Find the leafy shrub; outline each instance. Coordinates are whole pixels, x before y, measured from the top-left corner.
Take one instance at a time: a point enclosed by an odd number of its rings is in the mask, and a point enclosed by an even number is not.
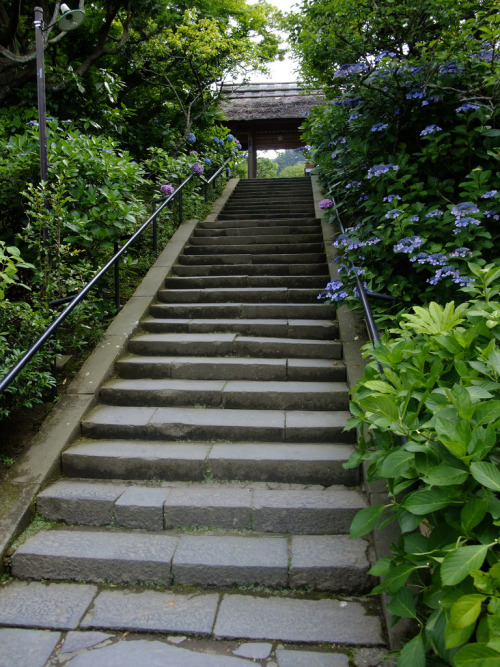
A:
[[[432,302],[427,308],[415,307],[385,341],[366,350],[371,360],[352,395],[350,428],[359,427],[365,434],[347,465],[352,468],[366,461],[369,480],[386,479],[390,502],[360,511],[352,523],[351,536],[360,537],[380,525],[397,521],[402,534],[390,557],[380,559],[370,571],[384,580],[372,593],[385,592],[392,598],[388,608],[394,616],[414,619],[419,629],[418,635],[403,647],[398,666],[425,667],[427,657],[457,666],[500,664],[500,528],[500,444],[500,267],[469,264],[475,282],[464,288],[470,299],[456,308],[452,301],[444,307]]]

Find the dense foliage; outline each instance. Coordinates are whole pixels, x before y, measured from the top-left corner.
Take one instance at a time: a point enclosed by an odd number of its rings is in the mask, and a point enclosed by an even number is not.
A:
[[[325,90],[325,101],[303,123],[326,198],[320,205],[333,224],[339,213],[347,232],[336,237],[338,278],[329,284],[323,296],[331,302],[355,301],[354,278],[357,274],[375,292],[390,293],[397,301],[390,314],[386,306],[376,306],[380,324],[390,326],[396,316],[400,326],[385,332],[381,345],[367,346],[368,368],[353,393],[351,426],[362,432],[360,444],[349,465],[368,464],[369,478],[386,480],[390,501],[384,506],[371,507],[358,514],[352,526],[352,536],[361,536],[388,521],[397,521],[402,535],[389,557],[380,560],[371,571],[383,580],[373,593],[386,592],[393,618],[413,618],[418,632],[400,651],[399,667],[500,665],[500,571],[499,558],[500,492],[499,269],[500,172],[499,165],[500,24],[497,0],[398,2],[386,0],[376,3],[354,0],[307,0],[289,23],[305,79]]]

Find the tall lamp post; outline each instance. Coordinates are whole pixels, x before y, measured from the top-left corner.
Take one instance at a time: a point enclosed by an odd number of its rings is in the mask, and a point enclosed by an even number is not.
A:
[[[45,80],[44,51],[44,32],[50,29],[56,23],[61,31],[66,32],[76,29],[84,20],[85,14],[82,9],[72,10],[63,2],[60,7],[62,14],[55,23],[47,27],[44,26],[43,15],[43,9],[40,7],[35,7],[34,12],[34,20],[36,43],[35,41],[36,55],[37,81],[38,115],[39,133],[40,171],[41,182],[48,181],[47,141],[46,120],[46,103]]]

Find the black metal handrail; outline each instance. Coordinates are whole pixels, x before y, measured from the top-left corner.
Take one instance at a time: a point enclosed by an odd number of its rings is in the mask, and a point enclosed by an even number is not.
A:
[[[357,291],[363,308],[368,330],[372,343],[376,343],[380,342],[380,335],[374,319],[368,296],[374,296],[380,298],[384,298],[388,300],[392,300],[392,297],[375,293],[367,290],[359,276],[360,275],[355,274],[355,279]],[[345,234],[345,229],[339,214],[335,199],[332,197],[334,207],[337,220],[341,233],[341,234]]]
[[[52,304],[70,301],[68,305],[21,358],[0,381],[0,396],[49,339],[68,316],[83,300],[104,275],[113,265],[117,266],[121,257],[152,223],[154,227],[153,236],[154,252],[157,253],[156,228],[157,218],[160,214],[175,197],[179,196],[179,215],[182,216],[182,192],[184,187],[196,176],[192,173],[181,183],[173,193],[159,200],[153,200],[154,209],[152,214],[112,257],[84,287],[81,291],[72,297],[65,297]],[[216,179],[232,158],[228,158],[224,163],[211,177],[208,181],[198,175],[207,186]],[[157,202],[161,202],[157,208]],[[117,279],[115,273],[115,284]]]

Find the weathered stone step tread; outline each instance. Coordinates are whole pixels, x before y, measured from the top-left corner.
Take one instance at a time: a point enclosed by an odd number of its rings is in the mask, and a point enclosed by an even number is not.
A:
[[[196,405],[214,408],[303,410],[311,409],[320,410],[347,410],[349,405],[348,386],[343,382],[320,382],[268,381],[230,380],[153,379],[116,379],[109,382],[100,389],[100,397],[103,402],[116,405],[165,406],[177,406]]]
[[[320,303],[308,303],[304,304],[296,303],[289,304],[279,303],[271,303],[261,304],[237,303],[189,303],[185,304],[179,303],[174,304],[156,303],[152,304],[149,310],[151,316],[158,318],[215,318],[238,319],[274,319],[279,318],[288,320],[292,319],[305,320],[303,319],[332,321],[336,311]]]
[[[38,495],[37,510],[47,520],[67,523],[71,525],[106,526],[116,522],[117,527],[155,531],[190,526],[205,526],[209,528],[251,530],[263,533],[288,533],[308,535],[339,535],[348,533],[351,521],[357,511],[366,507],[365,499],[359,491],[342,486],[320,487],[313,489],[265,489],[237,483],[221,484],[177,484],[171,488],[168,483],[152,486],[136,483],[130,486],[113,482],[62,480],[54,484]]]
[[[176,289],[187,289],[191,288],[195,289],[216,288],[238,288],[253,287],[271,289],[276,287],[307,288],[315,288],[319,290],[323,289],[329,280],[328,273],[317,275],[304,275],[261,276],[263,275],[253,276],[244,274],[240,275],[214,276],[170,276],[165,279],[165,287]]]
[[[345,366],[342,361],[323,359],[277,359],[225,357],[194,357],[129,355],[118,360],[115,368],[120,377],[135,378],[180,378],[226,380],[245,380],[306,381],[311,380],[320,381],[344,381],[346,376]]]
[[[141,321],[142,330],[153,333],[170,333],[179,332],[194,333],[233,332],[241,334],[284,338],[325,340],[330,341],[339,337],[338,323],[324,320],[273,319],[269,318],[262,319],[240,318],[233,319],[225,318],[172,318],[165,317],[161,318],[149,318]]]
[[[326,258],[323,247],[319,252],[307,252],[302,251],[297,248],[297,252],[257,254],[252,249],[231,254],[204,254],[192,255],[186,254],[180,255],[178,259],[179,263],[192,266],[201,265],[233,265],[237,264],[258,265],[271,263],[284,265],[310,263],[320,263],[324,265]]]
[[[304,226],[321,226],[321,220],[313,216],[312,217],[303,219],[276,219],[271,223],[266,223],[266,227],[286,226],[292,229],[302,228]],[[236,228],[233,220],[215,220],[213,221],[205,221],[198,224],[198,229],[213,229],[215,230],[231,228]],[[251,228],[257,226],[262,226],[262,221],[257,221],[250,219],[245,220],[237,219],[237,229]]]
[[[350,415],[347,411],[325,412],[320,411],[207,409],[180,407],[137,407],[105,406],[101,405],[93,409],[82,422],[82,434],[87,437],[110,438],[131,438],[151,440],[187,440],[214,439],[270,441],[277,442],[329,442],[336,441],[350,443],[356,438],[352,431],[344,433],[343,431]]]
[[[16,633],[11,639],[17,647],[20,642],[28,642],[26,658],[33,656],[33,645],[37,656],[49,655],[56,644],[61,643],[59,632],[40,631],[28,638],[25,633],[35,632],[18,628],[41,628],[61,631],[81,629],[75,635],[86,637],[83,631],[124,632],[189,635],[208,637],[216,633],[219,640],[226,638],[306,643],[320,643],[368,646],[383,645],[382,630],[377,618],[369,614],[362,601],[353,598],[345,602],[335,599],[294,598],[289,596],[275,597],[209,592],[179,592],[126,588],[100,589],[94,585],[9,581],[0,590],[0,625],[13,628],[1,630],[2,641],[8,633]],[[162,664],[183,667],[215,667],[227,665],[225,656],[187,651],[146,638],[123,641],[92,650],[84,664],[105,665],[156,664],[159,657]],[[347,667],[347,662],[310,662],[314,656],[347,657],[341,654],[328,654],[299,650],[295,646],[278,649],[279,665],[283,667],[316,664]],[[14,664],[29,667],[25,659]],[[48,651],[41,639],[49,639]],[[248,664],[236,657],[237,664]],[[7,640],[2,646],[10,646]],[[4,655],[18,655],[10,652]]]
[[[234,237],[264,235],[283,236],[293,234],[321,234],[321,227],[319,222],[299,226],[295,225],[275,225],[255,226],[251,227],[245,226],[224,227],[200,226],[196,228],[193,235],[196,237]]]
[[[150,355],[155,354],[166,355],[177,354],[184,355],[188,354],[201,356],[228,355],[256,357],[263,358],[284,358],[288,357],[301,358],[341,359],[342,347],[340,342],[311,339],[299,339],[241,335],[237,333],[162,333],[160,334],[140,334],[130,339],[128,347],[130,352]]]
[[[317,303],[319,289],[283,287],[268,288],[264,287],[225,287],[227,288],[185,289],[160,289],[157,294],[159,300],[166,303],[222,303],[238,301],[244,301],[250,303],[272,303],[276,302],[287,303]]]
[[[366,555],[367,543],[361,540],[353,545],[346,536],[298,536],[284,537],[217,535],[178,535],[144,532],[114,532],[94,530],[53,530],[36,533],[17,549],[12,558],[12,568],[14,577],[51,580],[55,581],[69,579],[88,582],[131,583],[153,583],[167,585],[187,585],[229,587],[241,585],[264,585],[272,587],[303,587],[309,571],[315,580],[322,569],[324,590],[335,590],[338,583],[342,591],[346,591],[346,575],[349,571],[349,591],[359,592],[360,586],[366,590],[368,562]],[[310,551],[309,565],[304,564],[304,547]],[[288,548],[291,552],[291,562],[289,567]]]
[[[354,469],[344,470],[343,465],[353,451],[352,445],[308,442],[303,444],[266,442],[258,443],[245,441],[213,444],[205,442],[173,443],[161,441],[131,440],[84,440],[78,441],[62,453],[63,473],[68,476],[108,479],[136,480],[201,481],[207,473],[215,480],[250,480],[259,482],[317,484],[326,486],[337,484],[353,486],[358,483],[358,471]]]
[[[215,277],[224,276],[287,276],[324,275],[326,268],[324,263],[312,263],[304,264],[235,264],[225,265],[221,264],[207,265],[192,265],[178,264],[174,266],[172,275],[185,277],[198,276],[211,276]]]
[[[294,253],[300,256],[304,253],[308,254],[313,253],[324,253],[324,246],[322,242],[312,243],[305,243],[298,241],[295,243],[263,243],[259,244],[251,243],[243,244],[239,238],[239,242],[232,245],[208,244],[204,245],[198,244],[192,244],[184,248],[184,255],[193,255],[218,254],[222,255],[241,254],[248,254],[265,256],[283,253],[287,254]],[[264,261],[269,262],[267,256]]]

